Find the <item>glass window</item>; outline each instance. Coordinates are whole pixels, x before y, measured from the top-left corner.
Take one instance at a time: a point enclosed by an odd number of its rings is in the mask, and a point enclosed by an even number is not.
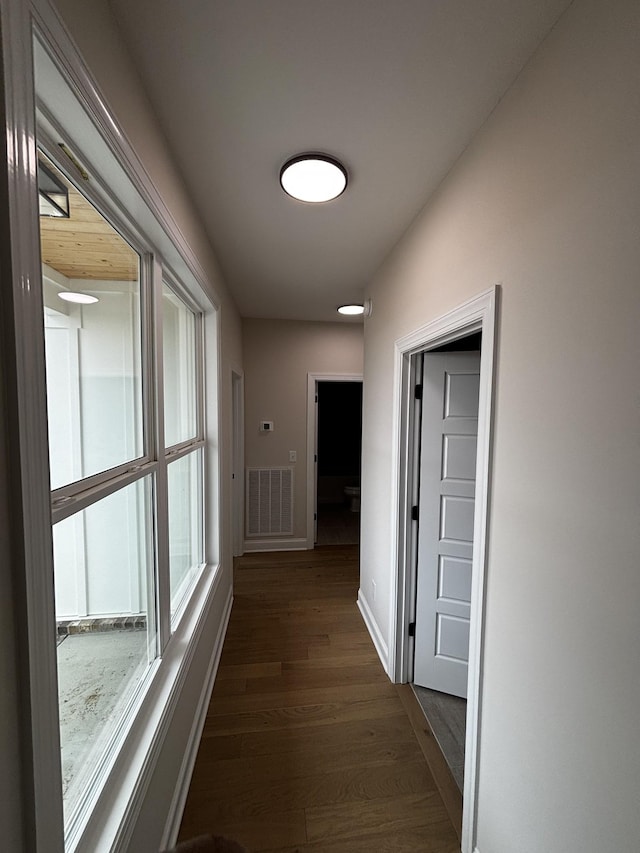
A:
[[[140,256],[74,186],[43,154],[39,154],[39,170],[46,178],[46,191],[56,187],[55,204],[41,205],[40,216],[49,447],[51,488],[55,490],[100,473],[103,483],[91,492],[87,508],[53,524],[55,605],[62,779],[66,824],[82,806],[88,782],[110,752],[136,692],[158,650],[155,607],[155,555],[153,544],[152,474],[140,480],[119,482],[115,469],[144,455]]]
[[[170,570],[171,614],[173,616],[179,607],[204,560],[202,496],[202,448],[168,464],[168,503]]]
[[[130,484],[53,526],[60,726],[65,820],[69,819],[86,789],[86,783],[106,752],[137,688],[157,653],[153,592],[154,557],[152,544],[151,477]]]
[[[133,746],[156,725],[140,709],[151,710],[152,696],[144,696],[151,682],[174,687],[179,670],[162,660],[165,646],[194,590],[206,553],[215,553],[205,535],[204,517],[212,519],[206,531],[216,540],[213,528],[215,491],[205,468],[204,393],[199,359],[205,360],[204,316],[195,305],[207,303],[186,261],[148,205],[136,182],[124,171],[41,44],[35,38],[40,217],[54,577],[54,597],[43,573],[33,583],[55,612],[58,695],[52,695],[43,678],[32,681],[33,708],[43,708],[34,725],[47,731],[57,702],[60,734],[65,839],[70,849],[93,849],[91,812],[115,809],[120,820],[141,771],[116,758],[125,741]],[[207,357],[215,363],[217,325],[214,312],[208,313]],[[57,803],[48,814],[46,804],[38,813],[45,833],[59,815]],[[59,792],[49,773],[43,780],[39,804]],[[47,631],[37,641],[46,661],[53,651],[54,635]],[[171,652],[184,661],[191,641],[183,634]],[[30,602],[30,620],[40,616],[42,603],[36,595]],[[162,281],[165,260],[177,278],[172,286]],[[38,740],[38,749],[49,767],[56,757]],[[212,400],[217,401],[216,369],[212,369]],[[151,305],[158,308],[158,328],[152,327]],[[154,258],[144,255],[153,246],[160,252]],[[147,440],[164,432],[165,443]],[[51,140],[66,137],[62,150]],[[101,163],[104,174],[88,172]],[[213,432],[207,438],[216,453]]]
[[[168,285],[163,284],[163,354],[165,446],[169,447],[196,437],[197,432],[196,383],[196,316]]]
[[[55,489],[126,463],[143,455],[140,282],[140,260],[138,255],[86,198],[48,162],[45,167],[68,191],[68,216],[41,214],[40,224],[43,282],[51,486]]]

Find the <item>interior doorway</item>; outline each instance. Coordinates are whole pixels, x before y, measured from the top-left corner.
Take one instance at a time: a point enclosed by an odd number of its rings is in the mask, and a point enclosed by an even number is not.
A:
[[[316,503],[317,509],[316,546],[358,544],[360,533],[360,493],[362,410],[362,382],[318,381],[317,386],[317,464]]]
[[[394,682],[413,683],[419,525],[421,414],[416,386],[420,381],[423,354],[440,348],[459,349],[461,340],[478,332],[482,334],[479,377],[472,550],[467,693],[464,742],[464,773],[461,846],[463,853],[472,853],[476,846],[480,734],[483,680],[482,666],[485,611],[485,582],[487,571],[487,538],[489,511],[491,442],[497,313],[500,288],[496,285],[446,314],[411,332],[395,342],[395,398],[393,416],[395,453],[392,459],[392,482],[395,493],[393,526],[394,546],[397,563],[396,583],[392,589],[391,611],[393,615],[389,643],[389,672]]]
[[[466,337],[416,355],[416,373],[421,391],[416,402],[419,438],[416,472],[418,479],[415,613],[414,618],[413,689],[459,790],[463,790],[472,569],[474,508],[481,344],[481,332]]]
[[[323,374],[309,373],[308,378],[307,446],[307,540],[309,549],[316,546],[358,544],[360,533],[360,473],[363,378],[361,374]]]

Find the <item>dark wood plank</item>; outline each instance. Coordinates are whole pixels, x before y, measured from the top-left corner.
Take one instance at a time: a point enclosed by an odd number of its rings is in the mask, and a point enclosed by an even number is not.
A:
[[[215,774],[192,797],[191,808],[206,808],[209,819],[230,821],[263,815],[285,808],[289,811],[316,809],[325,806],[391,799],[417,793],[423,794],[429,786],[436,790],[424,760],[414,756],[403,765],[391,761],[376,765],[373,773],[371,765],[341,767],[337,769],[302,773],[294,776],[290,773],[272,772],[273,762],[255,762],[249,776],[231,775],[227,777]],[[266,773],[260,771],[262,767],[268,768]]]
[[[395,795],[390,797],[363,799],[355,803],[346,804],[342,803],[313,807],[306,810],[307,822],[307,833],[309,841],[341,839],[354,839],[369,835],[379,835],[381,827],[385,827],[389,834],[401,829],[416,827],[424,827],[430,823],[440,826],[446,823],[447,816],[439,794],[430,792]]]

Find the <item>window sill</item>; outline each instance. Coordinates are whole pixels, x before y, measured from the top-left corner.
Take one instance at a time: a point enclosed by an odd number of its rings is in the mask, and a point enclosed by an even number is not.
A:
[[[184,687],[197,648],[217,593],[221,590],[222,567],[208,565],[203,568],[164,655],[147,681],[145,693],[123,739],[122,745],[96,787],[96,795],[86,802],[83,815],[64,842],[67,853],[95,853],[99,851],[126,851],[133,831]],[[217,647],[211,656],[211,684],[206,685],[207,691],[211,688],[217,660],[221,649],[231,604],[231,588],[225,604],[225,618],[220,626]],[[194,720],[198,709],[194,708]]]

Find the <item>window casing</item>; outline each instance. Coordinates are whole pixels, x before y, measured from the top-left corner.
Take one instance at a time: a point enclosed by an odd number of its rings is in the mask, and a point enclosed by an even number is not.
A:
[[[132,785],[132,766],[140,776],[159,737],[184,670],[198,617],[217,584],[217,315],[179,233],[168,228],[148,186],[113,156],[114,141],[105,142],[105,129],[67,83],[42,38],[34,38],[37,137],[40,150],[121,237],[136,256],[136,283],[125,288],[102,284],[100,321],[86,309],[62,308],[48,298],[47,288],[71,289],[48,263],[37,292],[31,285],[16,314],[21,426],[29,452],[22,470],[34,548],[25,550],[34,781],[34,851],[98,850],[90,823],[106,826],[111,839],[121,838],[130,797],[118,795],[125,811],[106,815],[103,803],[113,802],[122,785]],[[94,640],[103,632],[111,655],[116,638],[139,630],[123,684],[102,691],[104,728],[72,741],[59,708],[71,701],[71,638]],[[164,442],[162,315],[163,278],[193,316],[187,388],[194,415],[188,438],[166,447]],[[10,190],[13,219],[22,225],[12,250],[22,270],[32,265],[37,227],[35,192],[36,149],[18,142],[20,128],[29,129],[30,116],[19,107],[16,138],[8,143],[18,153]],[[30,17],[30,11],[18,5],[2,44],[24,44],[15,35]],[[116,376],[103,335],[119,333],[120,376]],[[86,187],[61,151],[60,139],[90,174]],[[12,67],[29,103],[31,72],[19,60]],[[133,568],[123,585],[113,582],[113,566]],[[50,515],[40,510],[50,472]],[[94,630],[91,620],[112,621],[108,632]],[[177,557],[172,596],[171,570],[172,538]],[[116,327],[124,303],[129,309],[125,326]],[[101,656],[95,651],[75,655],[95,663]],[[64,839],[61,819],[63,772],[65,794]],[[113,430],[105,429],[105,410],[113,417]],[[205,361],[211,394],[204,396]],[[56,583],[49,582],[52,553]],[[49,97],[54,86],[60,86],[59,99]],[[42,417],[48,405],[52,415],[48,424]],[[75,575],[64,590],[63,575]],[[95,689],[86,696],[97,703]],[[135,784],[127,790],[140,797]],[[94,114],[105,108],[93,103]],[[172,633],[182,635],[172,644]]]
[[[203,333],[202,312],[163,279],[162,263],[142,262],[146,247],[122,236],[63,170],[49,159],[49,167],[70,189],[70,220],[40,218],[52,508],[58,688],[64,818],[67,835],[71,837],[86,813],[85,794],[111,753],[116,755],[123,726],[144,694],[147,680],[182,612],[204,563],[204,414],[202,373]],[[91,268],[97,229],[103,229],[99,260],[104,270]],[[97,301],[79,305],[62,298],[79,292]]]

